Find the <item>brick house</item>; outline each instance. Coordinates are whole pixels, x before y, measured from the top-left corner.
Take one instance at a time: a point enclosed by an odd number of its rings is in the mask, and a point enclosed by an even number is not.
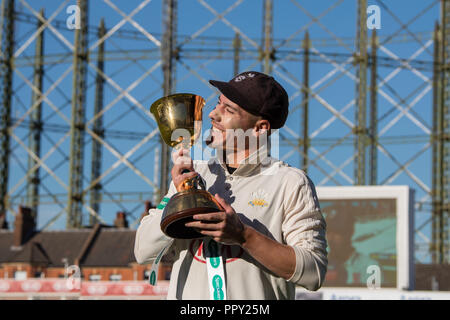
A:
[[[35,223],[29,209],[20,206],[14,223],[13,230],[9,230],[4,215],[0,215],[0,279],[15,279],[20,280],[38,278],[63,278],[67,276],[67,270],[73,270],[69,266],[75,265],[79,267],[83,281],[142,281],[147,279],[151,265],[140,265],[135,261],[133,249],[134,249],[135,230],[129,229],[125,213],[118,212],[113,226],[109,226],[98,224],[91,228],[53,231],[35,231]],[[415,290],[450,290],[450,264],[415,264]],[[169,254],[163,257],[159,270],[158,280],[166,280],[170,278],[173,256]],[[143,217],[151,206],[148,202]]]
[[[0,218],[0,279],[15,279],[20,280],[32,278],[63,278],[69,275],[69,270],[74,270],[73,266],[78,266],[83,281],[137,281],[147,279],[151,265],[139,265],[135,260],[134,251],[135,230],[129,229],[125,213],[118,212],[113,226],[97,224],[91,228],[76,229],[55,231],[37,231],[30,209],[20,206],[14,223],[13,230],[9,230],[3,214]],[[158,280],[169,280],[171,268],[170,258],[166,256],[162,261],[159,271]],[[151,203],[147,203],[145,213],[151,207]]]

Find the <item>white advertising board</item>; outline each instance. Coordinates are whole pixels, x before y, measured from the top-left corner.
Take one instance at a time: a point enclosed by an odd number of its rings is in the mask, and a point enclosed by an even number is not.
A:
[[[341,187],[317,187],[316,190],[327,225],[328,257],[328,270],[323,287],[366,288],[375,288],[409,290],[414,289],[414,191],[407,186],[343,186]]]

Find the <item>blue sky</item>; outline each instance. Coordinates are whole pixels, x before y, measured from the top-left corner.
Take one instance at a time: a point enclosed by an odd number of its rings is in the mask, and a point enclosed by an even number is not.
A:
[[[355,68],[350,64],[343,64],[353,53],[355,46],[353,40],[356,35],[356,1],[298,1],[278,0],[274,2],[273,41],[277,49],[273,74],[285,87],[291,98],[291,109],[286,128],[281,131],[282,136],[292,139],[300,134],[300,86],[302,81],[303,63],[299,53],[302,39],[308,29],[316,55],[310,65],[310,83],[323,101],[337,110],[347,109],[341,115],[354,124],[355,106],[350,104],[355,95]],[[377,95],[379,126],[384,138],[397,137],[397,143],[383,144],[387,151],[401,163],[406,162],[426,146],[432,123],[432,91],[430,85],[433,45],[429,43],[435,23],[439,18],[440,1],[404,0],[367,1],[381,8],[381,29],[377,30],[383,48],[378,51],[379,56],[386,58],[396,56],[408,60],[414,53],[423,67],[420,72],[396,68],[401,64],[394,60],[378,69],[379,85],[386,76],[389,80]],[[262,70],[254,48],[261,43],[263,10],[262,1],[179,0],[177,33],[183,38],[198,34],[196,38],[183,44],[181,56],[176,66],[177,80],[175,92],[194,92],[208,99],[204,112],[204,120],[216,103],[216,91],[206,81],[210,79],[229,80],[233,75],[233,61],[227,58],[213,58],[211,50],[202,54],[204,59],[192,59],[193,52],[200,54],[198,49],[222,49],[223,57],[231,50],[230,43],[237,30],[241,33],[245,58],[240,63],[240,70]],[[142,137],[155,129],[155,125],[146,113],[151,103],[162,95],[162,73],[158,60],[158,46],[141,34],[137,39],[126,39],[115,34],[106,41],[106,50],[110,53],[104,72],[114,81],[105,85],[104,105],[111,108],[104,114],[104,122],[108,130],[136,132]],[[115,6],[128,15],[139,5],[146,4],[132,19],[160,42],[162,29],[161,0],[143,1],[104,1],[96,0],[89,3],[89,24],[96,27],[104,17],[107,29],[111,29],[119,23],[123,17],[110,7]],[[45,51],[48,64],[44,81],[44,92],[65,73],[58,87],[48,95],[48,99],[69,120],[72,79],[70,50],[51,31],[45,29]],[[378,182],[409,185],[416,190],[416,199],[422,199],[426,194],[420,183],[431,188],[431,149],[427,148],[409,165],[410,175],[403,172],[396,176],[392,176],[399,167],[390,157],[378,152]],[[354,152],[353,139],[347,143],[334,148],[316,162],[319,167],[311,166],[309,174],[316,185],[350,185],[353,178],[353,162],[345,163]],[[325,152],[330,145],[323,145],[323,139],[340,139],[352,130],[339,119],[333,119],[333,115],[317,98],[310,101],[310,132],[313,136],[312,144],[317,153]],[[64,183],[68,184],[68,153],[70,142],[63,129],[60,133],[52,132],[43,137],[42,154],[46,153],[61,139],[61,147],[49,156],[46,163]],[[103,184],[107,192],[152,192],[152,187],[131,170],[125,170],[115,177],[125,166],[121,164],[107,176]],[[32,67],[22,65],[14,78],[16,96],[13,100],[13,116],[18,119],[24,116],[31,100],[31,91],[23,78],[32,79]],[[66,8],[76,1],[63,2],[55,0],[18,2],[17,7],[20,11],[33,14],[27,7],[39,10],[43,5],[46,17],[50,16],[63,4],[55,19],[64,22],[67,18]],[[154,176],[154,151],[157,145],[154,139],[146,143],[130,158],[138,169],[151,180]],[[19,183],[26,167],[27,153],[13,140],[13,159],[10,187],[16,186],[14,195],[24,195],[24,183]],[[34,40],[26,47],[27,41],[36,29],[32,24],[17,21],[16,33],[18,41],[16,49],[23,47],[18,63],[29,61],[29,57],[34,55]],[[108,223],[112,223],[116,211],[125,210],[130,213],[131,222],[141,215],[143,204],[123,202],[121,206],[103,203],[101,217]],[[86,100],[86,118],[92,118],[94,102],[95,48],[88,71],[88,88]],[[43,227],[67,202],[61,195],[61,205],[41,205],[37,227]],[[138,144],[139,140],[118,139],[110,136],[106,142],[123,155]],[[52,109],[47,100],[43,106],[43,116],[49,124],[68,126],[67,122]],[[42,193],[65,194],[64,187],[54,178],[48,175],[43,181]],[[282,160],[298,167],[301,159],[285,142],[280,152]],[[90,178],[91,140],[87,135],[85,154],[85,188]],[[103,149],[103,172],[118,161],[110,151]],[[117,88],[125,89],[147,72],[142,81],[129,91],[130,97],[117,98],[120,93]],[[415,103],[411,114],[403,114],[392,105],[402,100],[407,104],[399,104],[404,111],[408,104]],[[74,31],[63,28],[56,28],[69,43],[73,43]],[[49,229],[65,228],[65,218],[63,213]],[[50,63],[51,55],[66,54],[65,63]],[[20,127],[14,131],[20,139],[27,142],[27,129]],[[214,20],[215,16],[210,10],[222,13],[230,7],[234,8],[224,16],[226,20]],[[425,212],[416,214],[416,226],[421,225],[430,215]],[[331,180],[325,175],[342,165],[344,169]],[[119,29],[138,32],[135,26],[127,22]],[[386,38],[400,30],[396,42],[385,43]],[[418,136],[418,142],[409,142],[398,137]],[[89,47],[96,42],[96,34],[89,34]],[[330,74],[339,63],[346,73],[338,72]],[[311,15],[320,16],[319,23],[312,21]],[[112,59],[114,54],[121,54],[125,59]],[[204,129],[209,127],[208,121],[204,121]],[[403,23],[409,30],[401,30]]]

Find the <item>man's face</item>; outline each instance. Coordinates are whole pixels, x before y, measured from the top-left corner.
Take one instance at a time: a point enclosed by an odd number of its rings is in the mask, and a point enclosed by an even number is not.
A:
[[[237,143],[231,143],[230,139],[236,140],[236,129],[241,129],[240,132],[247,132],[247,134],[254,129],[255,124],[261,118],[247,112],[238,105],[230,100],[222,94],[219,97],[216,107],[208,114],[212,124],[210,140],[207,142],[210,147],[215,148],[225,148],[230,149],[230,145],[235,151],[237,147]]]

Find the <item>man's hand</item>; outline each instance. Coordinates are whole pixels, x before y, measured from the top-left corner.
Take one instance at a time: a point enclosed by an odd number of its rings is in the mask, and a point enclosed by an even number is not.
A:
[[[201,235],[210,236],[217,242],[231,245],[232,244],[241,245],[245,242],[244,233],[246,226],[240,219],[234,209],[222,198],[216,193],[215,198],[224,209],[224,211],[209,213],[197,214],[192,217],[195,221],[184,224],[187,226],[195,228]]]
[[[194,177],[198,175],[198,173],[194,171],[193,162],[189,155],[189,150],[185,149],[179,149],[172,153],[172,158],[174,165],[171,170],[172,180],[178,192],[182,191],[180,187],[183,181]],[[191,171],[187,173],[183,173],[184,169],[185,170]]]
[[[253,228],[243,223],[235,211],[227,202],[216,193],[215,198],[224,209],[224,211],[211,213],[197,214],[193,216],[195,221],[186,223],[186,226],[195,228],[200,233],[206,236],[210,236],[217,242],[229,245],[239,245],[256,260],[277,275],[287,280],[293,275],[296,267],[296,256],[293,247],[278,242],[264,235]]]

